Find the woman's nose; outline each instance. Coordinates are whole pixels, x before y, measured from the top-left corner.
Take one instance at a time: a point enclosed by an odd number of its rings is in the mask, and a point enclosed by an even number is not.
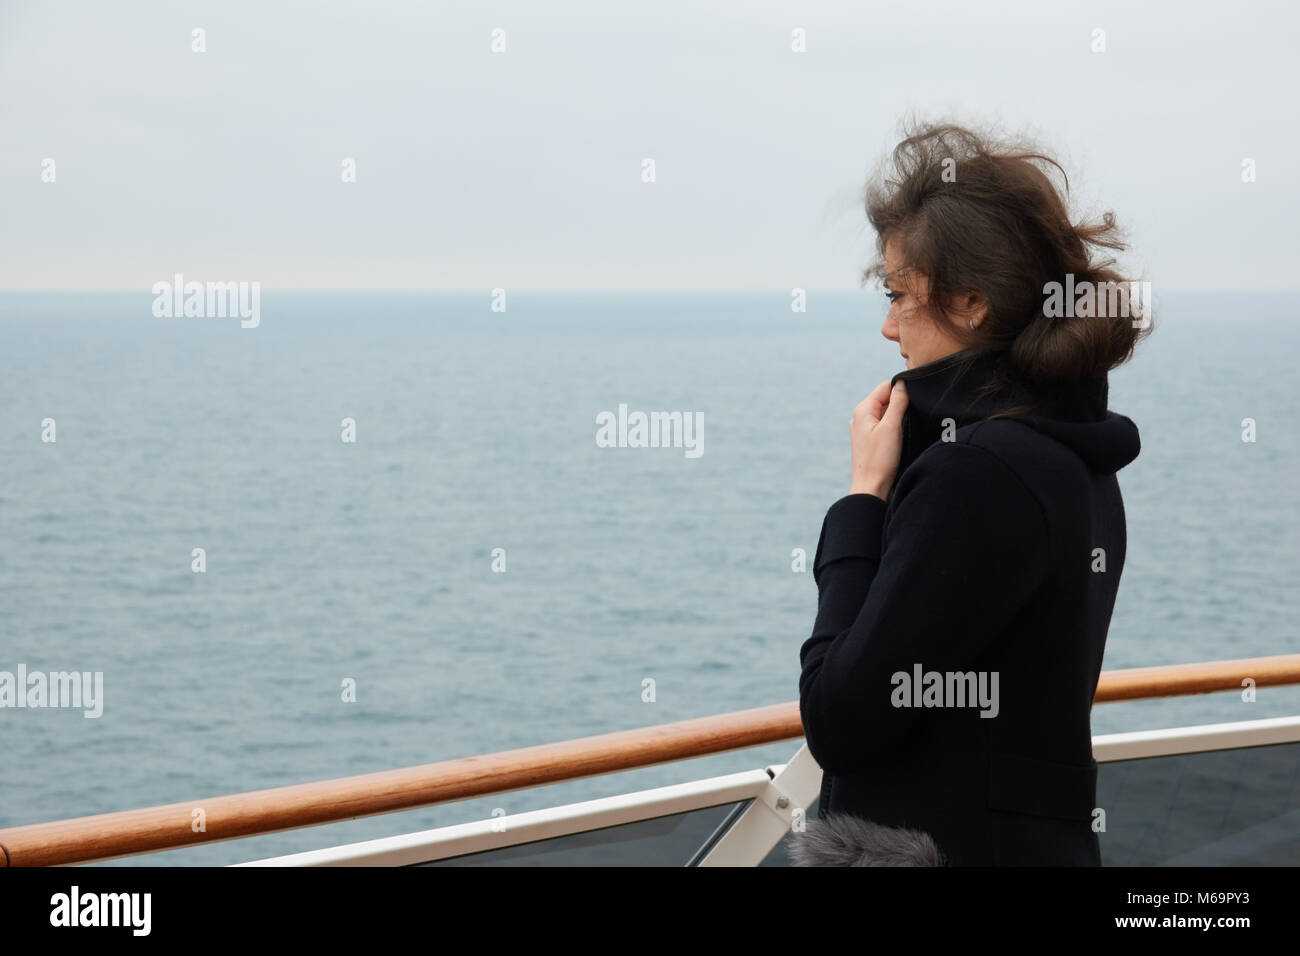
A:
[[[881,328],[881,334],[888,340],[894,342],[899,342],[898,328],[898,324],[892,317],[892,309],[887,315]]]

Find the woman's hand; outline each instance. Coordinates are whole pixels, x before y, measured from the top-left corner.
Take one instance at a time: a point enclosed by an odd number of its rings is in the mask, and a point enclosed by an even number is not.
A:
[[[907,407],[908,400],[904,384],[900,380],[892,389],[888,380],[883,382],[855,408],[851,422],[851,494],[863,493],[886,499],[895,479],[901,452],[903,414]]]

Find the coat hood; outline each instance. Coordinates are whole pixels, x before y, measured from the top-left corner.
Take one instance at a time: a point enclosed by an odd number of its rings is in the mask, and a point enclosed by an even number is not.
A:
[[[1093,473],[1112,475],[1135,459],[1141,449],[1137,425],[1127,417],[1108,410],[1108,380],[1104,377],[1033,391],[1004,374],[995,353],[961,351],[938,361],[896,374],[891,381],[904,381],[909,400],[903,423],[903,443],[899,474],[933,443],[950,436],[952,430],[993,416],[1010,417],[1071,448]],[[998,381],[1004,385],[991,395],[987,388]]]

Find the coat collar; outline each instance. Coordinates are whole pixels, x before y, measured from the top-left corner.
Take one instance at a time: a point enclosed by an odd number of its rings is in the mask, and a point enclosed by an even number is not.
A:
[[[904,381],[908,396],[908,408],[903,419],[903,439],[898,474],[902,473],[926,448],[940,440],[953,440],[955,430],[996,415],[1013,417],[1050,434],[1069,423],[1084,425],[1107,420],[1108,382],[1104,376],[1046,390],[1032,390],[1008,371],[999,353],[963,350],[937,361],[895,374],[891,382]]]

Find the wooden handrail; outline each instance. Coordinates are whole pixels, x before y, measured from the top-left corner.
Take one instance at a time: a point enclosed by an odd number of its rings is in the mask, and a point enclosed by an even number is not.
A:
[[[88,862],[305,827],[416,808],[714,754],[802,737],[803,731],[797,701],[683,721],[413,767],[120,812],[0,829],[0,866],[37,866]],[[1095,699],[1098,703],[1239,690],[1248,677],[1257,687],[1300,684],[1300,654],[1119,670],[1102,673]],[[202,811],[203,829],[195,833],[196,811]]]
[[[1102,673],[1094,699],[1096,703],[1182,696],[1243,689],[1244,682],[1249,679],[1258,687],[1300,684],[1300,653],[1223,661],[1154,666],[1107,671]]]

